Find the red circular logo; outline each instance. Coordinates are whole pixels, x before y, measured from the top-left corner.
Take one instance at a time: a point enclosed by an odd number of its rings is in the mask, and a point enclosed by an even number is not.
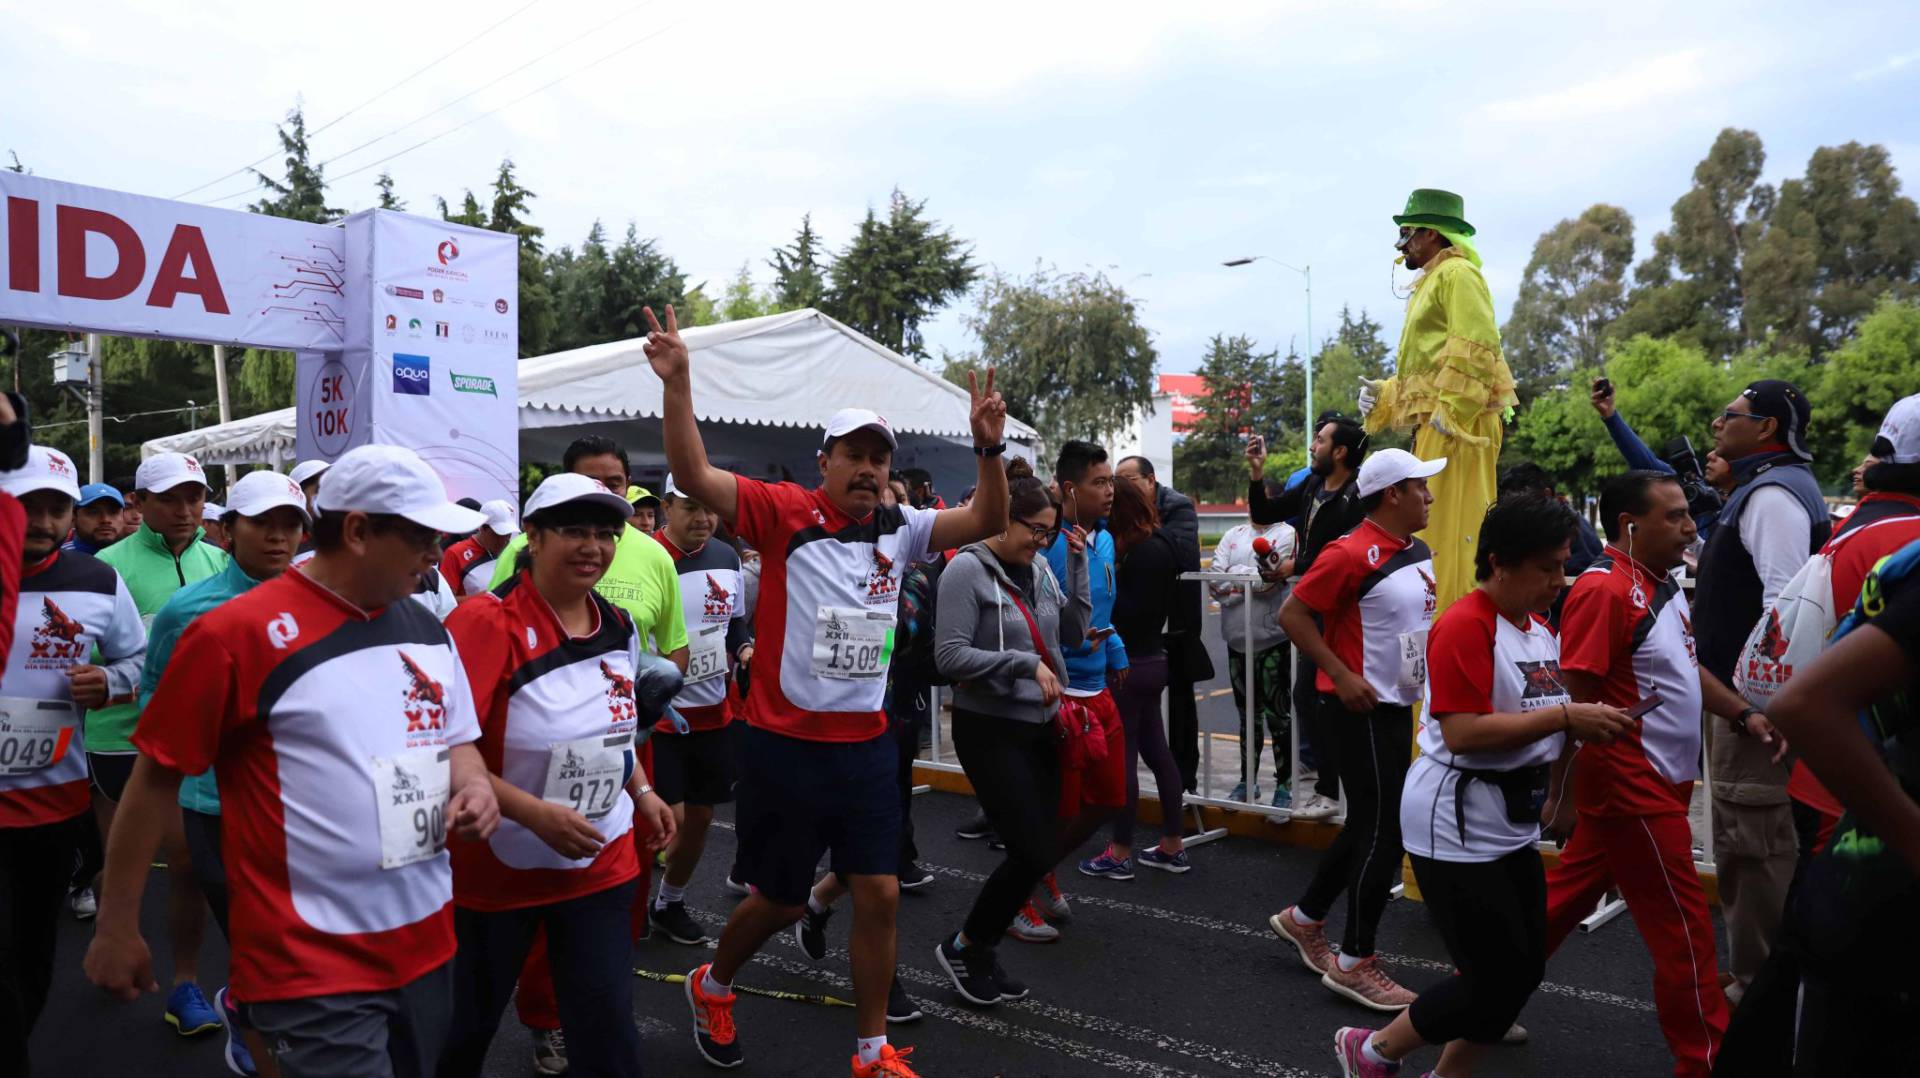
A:
[[[449,238],[438,245],[437,252],[438,260],[442,265],[446,265],[459,257],[459,249],[453,239]]]
[[[508,302],[503,297],[495,300],[494,308],[498,314],[506,314],[508,310]]]

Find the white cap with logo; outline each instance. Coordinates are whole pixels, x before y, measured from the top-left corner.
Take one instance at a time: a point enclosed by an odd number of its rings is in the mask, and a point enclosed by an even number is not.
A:
[[[1405,450],[1391,448],[1378,451],[1368,456],[1361,466],[1358,477],[1358,494],[1364,499],[1389,487],[1409,479],[1430,477],[1442,471],[1447,465],[1447,458],[1443,457],[1424,462]]]
[[[1870,452],[1882,461],[1900,464],[1920,463],[1920,393],[1898,400],[1886,414]]]
[[[610,509],[624,519],[633,516],[633,506],[592,477],[573,473],[558,473],[547,477],[536,489],[525,505],[525,517],[531,517],[543,510],[567,503],[583,501]]]
[[[311,522],[304,494],[299,484],[289,476],[269,470],[258,470],[241,477],[228,492],[227,510],[249,518],[259,517],[277,508],[284,507],[297,509],[304,521]]]
[[[186,483],[196,483],[210,490],[203,468],[195,458],[185,453],[157,453],[142,461],[136,470],[135,489],[152,493],[160,493]]]
[[[314,507],[321,513],[354,511],[395,515],[422,526],[446,533],[468,533],[478,529],[485,519],[481,513],[450,502],[442,479],[412,450],[392,445],[369,445],[350,450],[323,473]]]
[[[862,429],[873,429],[884,438],[890,449],[897,449],[897,439],[886,419],[872,410],[859,408],[845,408],[836,412],[829,420],[826,426],[823,441],[839,438]]]
[[[330,462],[317,459],[309,459],[296,464],[289,474],[289,478],[298,485],[304,487],[306,483],[323,473],[330,467]]]
[[[17,497],[33,491],[46,490],[64,494],[78,503],[80,495],[75,466],[70,458],[59,450],[33,444],[29,447],[26,465],[18,470],[0,473],[0,490]]]
[[[511,503],[503,499],[493,499],[482,504],[480,511],[485,518],[485,526],[499,536],[510,536],[519,532],[516,511]]]

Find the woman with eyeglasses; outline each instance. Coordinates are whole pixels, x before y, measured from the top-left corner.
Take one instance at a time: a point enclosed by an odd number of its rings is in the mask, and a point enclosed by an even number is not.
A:
[[[452,844],[456,939],[452,1029],[440,1075],[478,1075],[537,930],[544,926],[560,1020],[577,1074],[641,1075],[640,1039],[633,1024],[630,919],[640,873],[640,852],[630,835],[637,817],[649,824],[649,853],[665,846],[674,833],[674,817],[636,764],[635,738],[643,726],[635,680],[643,678],[639,638],[629,617],[595,591],[634,509],[592,477],[568,473],[548,477],[528,500],[523,523],[527,538],[512,578],[485,598],[459,606],[446,623],[465,667],[482,730],[478,743],[501,808],[501,827],[487,842]]]
[[[1191,556],[1162,528],[1155,507],[1135,483],[1117,482],[1108,524],[1117,555],[1113,627],[1125,646],[1129,665],[1125,680],[1113,689],[1125,734],[1126,805],[1114,822],[1112,843],[1100,856],[1080,862],[1081,873],[1121,880],[1131,879],[1138,796],[1138,760],[1144,756],[1153,772],[1161,805],[1162,835],[1158,845],[1139,851],[1139,864],[1180,875],[1191,867],[1183,842],[1183,783],[1162,722],[1161,700],[1169,680],[1165,638],[1170,631],[1198,632],[1198,604],[1186,592],[1199,584],[1178,581],[1179,573],[1198,570],[1197,554]]]
[[[982,807],[1006,847],[1006,858],[984,883],[960,932],[939,942],[935,956],[963,998],[981,1007],[1027,995],[1026,987],[1005,975],[994,949],[1057,858],[1060,770],[1055,723],[1066,678],[1063,649],[1080,643],[1092,611],[1083,531],[1076,527],[1069,533],[1068,583],[1064,589],[1041,554],[1051,544],[1059,524],[1059,512],[1042,482],[1028,475],[1010,483],[1010,521],[1004,534],[961,548],[939,578],[933,657],[940,672],[953,681],[953,744]]]

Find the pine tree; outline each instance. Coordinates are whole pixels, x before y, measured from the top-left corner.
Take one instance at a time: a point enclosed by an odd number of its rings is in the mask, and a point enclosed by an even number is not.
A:
[[[823,311],[892,349],[922,360],[927,355],[919,328],[923,321],[965,293],[978,275],[967,245],[924,215],[925,201],[915,202],[895,188],[884,221],[870,209],[853,240],[838,254],[830,270],[831,286],[821,303]]]
[[[811,228],[810,214],[806,214],[793,244],[784,248],[776,248],[768,264],[776,273],[773,291],[778,310],[790,310],[820,307],[826,290],[826,267],[821,258],[822,246],[817,233]]]
[[[311,162],[302,109],[297,106],[287,114],[285,126],[276,127],[285,154],[285,180],[276,180],[257,170],[252,172],[274,197],[260,200],[250,207],[253,212],[315,223],[328,223],[344,217],[344,211],[326,205],[323,167]]]
[[[387,210],[402,211],[406,210],[406,204],[394,194],[394,181],[389,172],[383,170],[376,180],[375,185],[379,192],[378,208]]]
[[[546,262],[541,241],[545,230],[531,223],[529,204],[536,194],[517,183],[512,158],[505,158],[501,163],[493,185],[493,199],[485,228],[514,235],[518,246],[518,330],[520,354],[524,356],[539,355],[547,351],[553,333],[554,297],[546,275]]]

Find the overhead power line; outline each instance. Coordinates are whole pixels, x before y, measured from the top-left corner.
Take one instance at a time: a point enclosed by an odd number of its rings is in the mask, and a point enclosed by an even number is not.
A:
[[[442,55],[325,123],[308,131],[309,137],[315,136],[337,124],[369,105],[407,84],[480,40],[537,4],[540,0],[528,0],[528,2]],[[281,151],[275,150],[252,162],[173,196],[177,200],[257,167],[270,160]]]

